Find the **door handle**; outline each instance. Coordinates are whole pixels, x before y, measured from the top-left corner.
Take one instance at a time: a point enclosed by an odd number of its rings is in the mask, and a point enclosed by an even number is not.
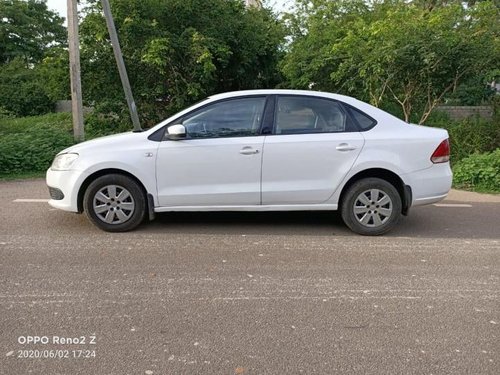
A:
[[[356,149],[356,146],[353,146],[346,143],[340,143],[336,148],[336,150],[341,151],[351,151]]]
[[[254,149],[251,147],[248,146],[243,148],[238,152],[243,155],[249,155],[258,154],[259,152],[259,150],[258,149]]]

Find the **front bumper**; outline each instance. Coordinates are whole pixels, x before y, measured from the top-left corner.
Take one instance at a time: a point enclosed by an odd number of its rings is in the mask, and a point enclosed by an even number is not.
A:
[[[78,212],[78,193],[81,186],[87,176],[84,172],[75,170],[60,171],[56,171],[49,168],[46,174],[46,182],[48,187],[60,191],[62,195],[62,199],[52,199],[48,202],[52,207],[66,211],[74,212]],[[61,198],[61,194],[55,197],[57,198]]]

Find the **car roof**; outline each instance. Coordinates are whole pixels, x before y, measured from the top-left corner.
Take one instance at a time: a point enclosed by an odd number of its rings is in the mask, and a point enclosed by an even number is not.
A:
[[[343,95],[326,92],[309,90],[301,90],[279,89],[258,89],[256,90],[245,90],[228,92],[212,95],[208,97],[211,99],[220,99],[236,97],[242,96],[257,95],[296,95],[300,96],[302,95],[322,97],[345,101],[345,102],[358,101],[351,97]]]
[[[307,96],[311,96],[336,100],[350,105],[366,113],[379,122],[390,121],[401,121],[392,115],[369,104],[352,97],[344,95],[326,92],[309,90],[272,89],[260,89],[258,90],[245,90],[229,92],[212,95],[208,99],[212,101],[229,98],[241,97],[253,95],[286,95]]]

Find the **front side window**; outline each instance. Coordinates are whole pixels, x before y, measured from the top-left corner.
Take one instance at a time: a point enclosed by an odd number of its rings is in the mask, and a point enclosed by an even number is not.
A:
[[[276,112],[276,134],[299,134],[339,132],[350,131],[348,124],[348,119],[345,112],[339,103],[327,99],[307,97],[287,97],[278,97]]]
[[[262,117],[266,99],[265,97],[252,97],[250,98],[232,99],[223,101],[208,105],[190,114],[183,119],[182,123],[186,128],[187,133],[190,138],[207,138],[255,136],[259,134]]]

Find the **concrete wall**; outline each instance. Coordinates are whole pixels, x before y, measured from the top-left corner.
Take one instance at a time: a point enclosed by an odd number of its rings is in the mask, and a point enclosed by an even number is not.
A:
[[[469,117],[473,117],[478,116],[485,119],[492,119],[493,113],[493,108],[490,106],[439,106],[434,110],[443,112],[448,114],[451,119],[456,120],[461,120]]]
[[[56,102],[56,106],[55,111],[58,112],[72,112],[72,104],[71,100],[61,100]],[[88,107],[83,107],[84,114],[86,114],[92,112],[92,108]]]

